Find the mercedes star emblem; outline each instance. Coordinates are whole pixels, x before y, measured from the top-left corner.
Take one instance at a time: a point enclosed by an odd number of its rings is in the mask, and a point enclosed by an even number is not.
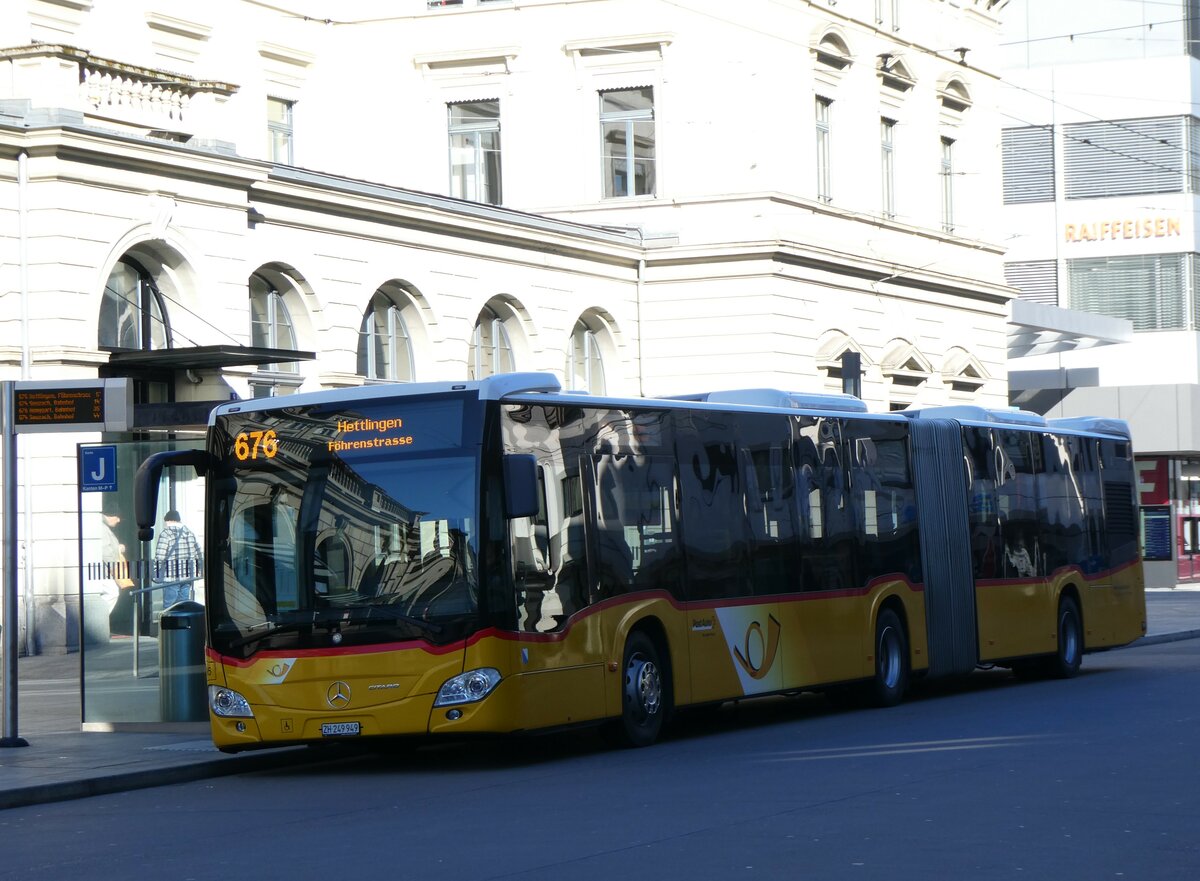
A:
[[[327,701],[330,706],[335,709],[342,709],[349,705],[351,698],[351,690],[349,685],[343,681],[335,681],[328,688],[326,694]]]

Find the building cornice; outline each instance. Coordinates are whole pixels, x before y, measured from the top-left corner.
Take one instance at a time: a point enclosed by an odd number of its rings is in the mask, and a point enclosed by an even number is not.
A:
[[[0,49],[0,61],[10,61],[41,58],[55,58],[77,63],[85,67],[106,73],[126,76],[193,93],[207,92],[227,96],[235,94],[240,86],[215,80],[202,80],[182,74],[122,62],[93,55],[87,50],[64,44],[37,43],[29,45]]]

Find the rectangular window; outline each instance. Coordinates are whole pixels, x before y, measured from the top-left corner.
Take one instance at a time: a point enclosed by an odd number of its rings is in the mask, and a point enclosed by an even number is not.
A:
[[[1200,0],[1187,0],[1185,5],[1186,25],[1186,41],[1187,51],[1192,57],[1200,58]]]
[[[953,163],[953,152],[954,140],[943,137],[941,141],[941,161],[940,165],[942,224],[943,232],[954,232]]]
[[[895,121],[885,118],[881,118],[881,156],[882,210],[883,216],[889,219],[895,219],[894,143]]]
[[[900,27],[899,20],[899,4],[900,0],[875,0],[874,5],[874,23],[882,27],[885,26],[885,7],[890,14],[890,29],[893,31],[898,31]]]
[[[631,89],[606,91],[600,93],[600,116],[602,141],[603,198],[617,198],[631,196],[656,195],[656,147],[653,90],[650,86]]]
[[[293,165],[293,118],[294,102],[281,99],[267,97],[268,139],[268,158],[275,163],[289,165]]]
[[[1182,193],[1194,189],[1194,159],[1191,143],[1196,121],[1190,117],[1176,116],[1113,121],[1109,120],[1079,123],[1063,126],[1066,199],[1078,199],[1162,193]]]
[[[1055,197],[1055,174],[1052,126],[1030,126],[1002,130],[1003,200],[1005,204],[1014,204],[1053,201]]]
[[[832,198],[831,189],[831,100],[817,96],[815,104],[815,123],[817,182],[817,198],[824,202],[830,202]]]
[[[450,194],[454,197],[494,205],[501,205],[501,155],[499,101],[492,100],[449,104]]]

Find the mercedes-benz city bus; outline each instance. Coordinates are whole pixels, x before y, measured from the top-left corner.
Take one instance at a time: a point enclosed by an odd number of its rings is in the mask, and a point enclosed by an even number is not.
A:
[[[193,464],[206,479],[206,666],[213,739],[222,751],[369,737],[521,732],[600,723],[626,745],[650,745],[677,708],[806,690],[829,691],[885,706],[900,702],[912,678],[964,675],[981,665],[1005,665],[1021,676],[1072,677],[1086,652],[1129,643],[1145,633],[1144,585],[1139,550],[1134,462],[1128,427],[1116,419],[1047,420],[1029,413],[964,406],[875,415],[849,395],[800,395],[758,388],[658,399],[603,398],[564,392],[549,374],[503,374],[479,381],[386,385],[227,403],[211,413],[206,450],[157,453],[139,471],[136,495],[143,541],[151,537],[163,467]]]

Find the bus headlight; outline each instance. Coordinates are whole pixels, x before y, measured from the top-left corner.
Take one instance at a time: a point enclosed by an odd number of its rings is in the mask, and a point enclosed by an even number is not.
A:
[[[479,668],[454,677],[446,681],[439,690],[434,705],[440,707],[476,702],[481,700],[491,693],[501,680],[501,676],[498,670],[491,668]]]
[[[221,717],[240,717],[253,718],[254,715],[247,700],[239,693],[228,688],[220,686],[209,686],[209,702],[214,715]]]

